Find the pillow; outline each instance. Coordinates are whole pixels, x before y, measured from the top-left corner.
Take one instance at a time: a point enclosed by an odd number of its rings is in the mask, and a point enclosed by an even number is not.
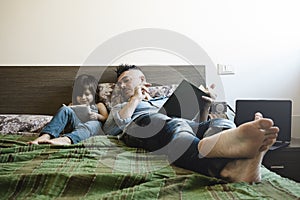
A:
[[[107,107],[110,110],[113,106],[125,101],[126,100],[122,97],[120,88],[117,85],[115,88],[115,83],[99,83],[98,87],[99,91],[99,93],[100,101],[104,103]],[[176,84],[171,84],[173,85],[169,85],[155,86],[149,87],[149,92],[151,97],[165,96],[169,97],[174,91],[176,89],[178,85]]]
[[[98,86],[98,90],[99,100],[104,103],[109,110],[110,110],[112,106],[111,105],[112,94],[114,90],[115,86],[115,84],[113,83],[99,83]]]
[[[13,133],[34,132],[40,132],[43,127],[52,119],[52,116],[44,115],[11,115],[13,114],[3,115],[1,113],[0,118],[0,133],[5,134]]]
[[[157,86],[149,87],[149,92],[151,97],[167,96],[168,97],[174,92],[178,85],[177,84],[173,84],[171,85],[167,85]]]

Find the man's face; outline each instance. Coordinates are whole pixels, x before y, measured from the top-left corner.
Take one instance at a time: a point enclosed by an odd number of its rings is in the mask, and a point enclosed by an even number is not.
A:
[[[117,83],[122,90],[122,93],[123,97],[127,99],[134,95],[134,91],[135,87],[143,83],[144,81],[144,76],[142,72],[138,70],[128,70],[130,71],[126,71],[119,76]]]

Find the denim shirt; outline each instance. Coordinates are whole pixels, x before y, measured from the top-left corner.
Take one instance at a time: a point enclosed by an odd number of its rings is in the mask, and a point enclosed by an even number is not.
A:
[[[139,103],[132,116],[128,118],[122,119],[120,118],[119,113],[119,111],[129,102],[125,102],[117,105],[112,108],[108,117],[103,127],[104,133],[108,135],[116,135],[120,134],[129,123],[139,116],[143,114],[154,113],[158,112],[158,111],[166,101],[168,98],[164,96],[160,97],[154,98],[148,101],[142,101]]]

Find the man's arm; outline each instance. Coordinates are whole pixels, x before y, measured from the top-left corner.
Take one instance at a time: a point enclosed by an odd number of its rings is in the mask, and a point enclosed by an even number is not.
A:
[[[143,84],[136,87],[135,87],[134,91],[134,95],[130,98],[128,103],[119,111],[119,115],[121,119],[131,118],[135,110],[140,102],[144,99],[150,98],[149,97],[147,85]]]
[[[200,122],[203,122],[208,120],[208,118],[210,106],[206,107],[204,107],[204,108],[200,110],[200,119],[199,117]]]
[[[119,115],[121,119],[131,118],[134,112],[138,105],[141,101],[138,97],[132,96],[134,97],[131,97],[128,103],[119,111]]]
[[[131,121],[131,117],[129,118],[121,119],[120,115],[119,117],[119,111],[128,103],[122,103],[124,104],[119,104],[113,107],[109,114],[109,115],[105,123],[104,122],[103,130],[105,134],[110,135],[117,135],[121,133],[126,125]]]
[[[207,121],[209,113],[209,110],[212,103],[216,98],[217,95],[213,92],[214,87],[215,89],[215,84],[212,84],[210,87],[210,88],[205,89],[207,94],[209,95],[209,97],[205,96],[202,96],[202,98],[205,102],[205,103],[204,107],[200,111],[200,116],[199,120],[202,121],[200,122]]]
[[[130,121],[131,123],[132,116],[139,103],[144,99],[147,94],[147,90],[146,90],[144,85],[136,86],[134,94],[127,103],[120,104],[116,106],[112,109],[106,122],[104,125],[103,129],[106,134],[112,135],[116,135],[120,134],[125,127]]]

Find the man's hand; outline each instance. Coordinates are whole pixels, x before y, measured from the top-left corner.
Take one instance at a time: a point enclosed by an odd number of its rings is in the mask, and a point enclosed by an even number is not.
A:
[[[215,100],[217,96],[213,91],[214,87],[215,89],[215,84],[213,84],[208,88],[203,89],[205,90],[201,89],[204,91],[209,95],[207,96],[202,96],[202,98],[205,102],[205,104],[202,110],[200,110],[200,121],[206,121],[208,118],[209,110],[211,105]]]
[[[209,109],[211,105],[215,100],[217,96],[214,92],[213,89],[216,87],[215,84],[211,84],[210,87],[205,89],[205,92],[209,95],[207,96],[202,96],[202,98],[205,102],[205,109]]]
[[[134,90],[134,95],[130,98],[136,98],[140,101],[144,100],[148,100],[150,96],[149,94],[149,90],[148,87],[152,85],[149,83],[143,83],[143,84],[136,86]]]
[[[137,86],[134,90],[134,94],[129,100],[127,104],[119,111],[119,115],[121,119],[125,119],[133,116],[134,111],[138,105],[142,100],[146,99],[146,100],[150,98],[148,87],[152,85],[149,83],[144,83],[142,84]]]

